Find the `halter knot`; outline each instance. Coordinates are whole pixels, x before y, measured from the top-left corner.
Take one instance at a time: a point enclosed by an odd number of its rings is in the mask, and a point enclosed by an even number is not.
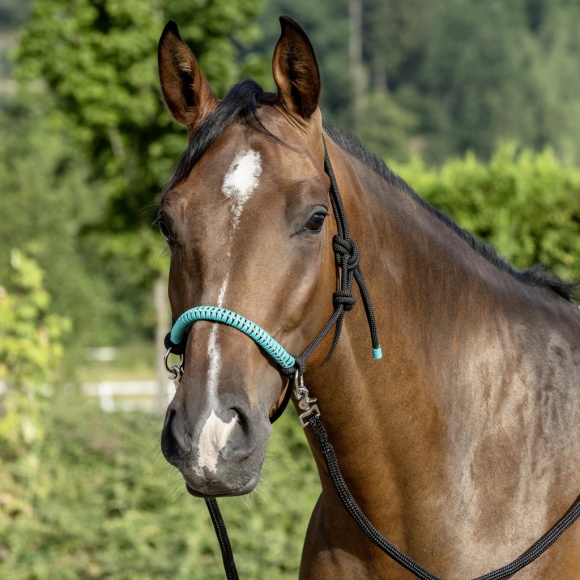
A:
[[[176,355],[184,355],[185,351],[187,340],[183,340],[178,344],[173,343],[171,339],[171,332],[168,332],[164,339],[164,345],[167,350],[171,350],[172,353]]]
[[[347,290],[340,290],[333,293],[333,302],[335,306],[342,305],[345,311],[350,311],[356,302],[355,297]]]
[[[350,238],[346,238],[336,235],[333,238],[333,250],[335,253],[336,260],[339,266],[349,271],[352,271],[358,268],[360,260],[360,253],[356,242]]]
[[[289,377],[294,377],[297,370],[300,376],[304,375],[305,371],[306,371],[306,367],[304,359],[299,356],[295,357],[295,362],[294,366],[287,368],[280,368],[280,371],[285,375]]]

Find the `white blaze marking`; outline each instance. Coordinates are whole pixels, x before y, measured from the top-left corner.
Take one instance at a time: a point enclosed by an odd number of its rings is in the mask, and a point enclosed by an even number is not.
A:
[[[232,221],[233,228],[230,233],[229,246],[226,255],[226,276],[221,286],[216,306],[223,306],[229,281],[228,274],[233,234],[238,224],[244,205],[259,184],[259,178],[262,172],[261,159],[260,153],[252,149],[237,155],[232,162],[224,178],[222,191],[226,198],[231,201]],[[210,400],[215,402],[217,398],[217,387],[221,361],[221,354],[218,342],[218,336],[219,324],[213,324],[208,343],[209,366],[208,371],[208,388]]]
[[[217,464],[219,452],[225,447],[227,440],[237,421],[237,415],[228,423],[223,422],[212,410],[201,432],[198,449],[199,453],[198,463],[199,467],[206,467],[211,471],[215,473],[217,470]]]
[[[262,172],[261,159],[259,152],[251,149],[243,153],[237,155],[232,162],[229,169],[224,178],[222,191],[226,197],[232,201],[232,208],[234,230],[237,225],[244,205],[259,184],[259,178]]]
[[[211,330],[208,345],[209,368],[208,369],[208,387],[209,395],[215,402],[217,390],[217,384],[221,360],[221,352],[217,340],[219,324],[214,323]],[[223,303],[228,284],[228,278],[227,275],[221,287],[217,301],[217,305],[221,307]]]

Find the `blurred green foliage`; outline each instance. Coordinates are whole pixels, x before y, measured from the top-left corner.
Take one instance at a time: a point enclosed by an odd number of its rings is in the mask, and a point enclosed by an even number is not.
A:
[[[490,242],[516,267],[527,268],[539,262],[568,281],[580,281],[580,169],[564,166],[550,149],[537,154],[528,149],[519,150],[514,143],[506,143],[499,147],[488,164],[479,160],[472,154],[451,160],[438,168],[429,168],[417,157],[412,162],[394,168],[423,198],[455,219],[458,224],[480,238]]]
[[[0,231],[0,240],[25,239],[26,247],[50,273],[48,285],[55,297],[54,309],[71,317],[75,331],[75,345],[118,343],[126,338],[128,328],[136,338],[151,338],[156,321],[150,295],[152,280],[167,269],[162,239],[151,225],[157,210],[157,198],[173,164],[186,145],[186,128],[177,128],[163,108],[159,94],[157,66],[157,41],[168,18],[178,20],[184,37],[198,54],[204,72],[219,95],[246,74],[263,75],[265,59],[247,50],[242,58],[241,49],[260,34],[252,20],[262,5],[260,0],[147,0],[35,0],[15,52],[17,77],[22,90],[0,120],[0,130],[7,136],[0,146],[0,195],[0,210],[16,213],[16,219]],[[5,275],[7,257],[0,254],[0,279]]]
[[[170,17],[179,22],[182,34],[199,56],[202,69],[217,93],[221,95],[243,74],[244,64],[240,59],[237,47],[255,39],[259,31],[251,22],[261,7],[261,0],[73,0],[35,0],[30,20],[22,31],[16,55],[20,82],[42,80],[54,100],[51,113],[66,118],[70,131],[69,136],[86,154],[94,177],[98,177],[111,202],[107,226],[114,231],[150,224],[155,212],[155,198],[172,165],[187,143],[185,129],[177,133],[160,100],[157,67],[157,43],[164,25]]]
[[[246,74],[271,89],[270,59],[279,31],[277,16],[286,12],[304,25],[313,42],[323,73],[323,110],[327,119],[355,132],[375,151],[390,160],[412,160],[396,168],[423,197],[455,218],[460,225],[491,242],[519,268],[540,261],[565,278],[580,280],[580,172],[566,164],[580,160],[579,0],[532,0],[475,2],[467,0],[362,0],[362,58],[364,85],[356,117],[353,105],[356,94],[349,76],[349,9],[354,0],[200,0],[36,0],[16,53],[19,79],[27,88],[14,97],[3,92],[0,121],[0,377],[8,390],[0,402],[0,577],[14,579],[77,578],[223,578],[219,550],[204,504],[185,495],[179,474],[162,459],[158,449],[159,421],[140,414],[107,415],[87,402],[51,393],[63,346],[120,342],[130,334],[147,335],[155,322],[149,297],[151,278],[168,268],[161,239],[150,227],[161,185],[186,143],[185,129],[174,126],[158,97],[156,42],[167,19],[175,19],[219,96]],[[295,578],[308,518],[318,494],[318,480],[301,430],[291,412],[276,424],[262,483],[252,498],[223,500],[222,504],[242,578]],[[19,24],[25,19],[28,2],[1,1],[10,15],[4,22]],[[496,144],[504,137],[518,138],[525,148]],[[534,153],[551,143],[554,149]]]
[[[161,425],[158,419],[138,413],[106,414],[87,401],[56,397],[45,417],[46,434],[39,451],[40,462],[25,466],[9,463],[0,472],[0,577],[21,580],[96,578],[207,580],[224,578],[219,548],[204,501],[187,495],[181,477],[161,456],[158,442]],[[307,522],[319,492],[318,479],[302,429],[291,411],[275,425],[261,482],[250,497],[222,499],[220,505],[232,542],[240,577],[256,579],[296,579]]]
[[[87,225],[98,220],[103,213],[105,199],[87,183],[88,169],[86,162],[66,137],[66,129],[55,118],[38,116],[22,104],[11,108],[0,116],[0,214],[4,216],[0,230],[0,283],[9,291],[13,288],[10,248],[19,248],[34,259],[45,272],[45,287],[52,297],[51,306],[53,311],[70,318],[74,326],[74,339],[71,333],[65,339],[70,346],[109,338],[115,331],[110,322],[119,317],[122,306],[114,301],[111,289],[104,278],[97,274],[102,267],[93,247],[83,234]],[[94,320],[102,321],[97,327]]]
[[[515,139],[539,151],[550,144],[558,157],[569,163],[580,163],[580,36],[577,31],[580,18],[580,0],[488,0],[481,2],[469,0],[321,0],[315,3],[308,0],[269,0],[259,20],[265,33],[256,50],[269,53],[278,35],[277,15],[287,14],[303,24],[313,43],[323,75],[323,111],[327,120],[355,133],[378,154],[391,160],[405,160],[413,153],[419,153],[430,162],[442,163],[449,157],[473,150],[483,159],[490,159],[500,140]],[[362,13],[360,27],[353,16],[358,7]],[[360,63],[357,59],[357,35],[360,39]],[[394,140],[391,131],[404,137]],[[376,124],[380,117],[383,122],[379,130]],[[353,76],[353,69],[362,69]]]
[[[36,263],[18,250],[11,250],[12,279],[12,289],[10,293],[0,285],[0,380],[4,385],[5,392],[0,401],[0,456],[4,461],[24,458],[27,462],[34,454],[35,445],[42,439],[44,426],[42,416],[46,397],[55,378],[54,371],[64,354],[60,341],[64,333],[69,330],[69,320],[50,312],[51,299],[43,284],[43,273]]]
[[[152,279],[167,270],[163,241],[150,226],[156,211],[156,199],[173,163],[186,145],[185,129],[176,126],[162,107],[157,80],[156,43],[167,19],[178,21],[182,35],[199,58],[202,69],[220,97],[234,81],[249,75],[271,90],[270,58],[279,33],[278,14],[289,13],[305,27],[317,52],[323,76],[323,111],[327,119],[356,132],[371,149],[391,161],[408,159],[418,151],[427,162],[442,162],[449,156],[470,148],[488,160],[500,138],[511,137],[536,150],[551,142],[556,157],[572,163],[579,158],[580,109],[579,38],[575,25],[580,15],[580,0],[546,0],[474,3],[467,0],[322,0],[317,3],[301,0],[35,0],[15,52],[17,75],[23,89],[4,109],[0,119],[0,211],[13,217],[0,229],[0,248],[22,247],[49,273],[46,282],[55,310],[73,321],[75,345],[120,343],[126,338],[128,327],[138,340],[151,338],[156,320],[150,295]],[[350,47],[354,28],[351,9],[360,5],[360,87],[353,86]],[[8,11],[7,22],[21,23],[26,6],[0,0],[0,7]],[[0,251],[0,280],[7,280],[8,254]]]

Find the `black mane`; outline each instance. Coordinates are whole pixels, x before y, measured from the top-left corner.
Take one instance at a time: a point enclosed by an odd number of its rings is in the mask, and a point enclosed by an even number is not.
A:
[[[525,284],[547,288],[569,301],[576,297],[576,285],[564,281],[557,276],[544,270],[539,264],[529,269],[519,270],[515,268],[497,254],[495,248],[477,239],[469,232],[459,227],[445,214],[427,203],[402,179],[391,171],[384,162],[366,148],[359,140],[347,133],[325,123],[324,128],[333,141],[347,153],[358,159],[395,187],[408,193],[418,204],[440,220],[478,253],[500,270],[508,273]],[[268,131],[261,122],[258,116],[258,109],[260,105],[273,103],[276,97],[274,93],[265,92],[258,84],[250,80],[245,80],[233,86],[213,113],[208,116],[199,126],[190,140],[187,148],[178,161],[169,182],[163,191],[168,191],[188,176],[197,162],[225,130],[235,120],[241,120],[269,138],[281,142],[278,138]]]
[[[324,124],[325,130],[335,143],[347,153],[364,163],[384,179],[395,187],[408,193],[417,203],[439,219],[479,254],[499,269],[510,274],[518,280],[528,285],[544,287],[554,292],[569,301],[577,297],[576,290],[576,284],[566,282],[554,274],[546,271],[540,263],[529,269],[521,270],[515,268],[499,255],[494,247],[479,240],[470,232],[461,228],[448,216],[425,201],[401,178],[392,172],[385,163],[367,149],[358,139],[343,131],[329,125]]]
[[[259,105],[272,103],[277,95],[273,93],[264,92],[258,84],[251,80],[245,80],[232,87],[217,107],[200,125],[190,139],[187,148],[177,162],[169,182],[163,190],[166,192],[185,179],[199,160],[234,120],[240,119],[273,140],[280,141],[264,127],[258,116],[258,109]]]

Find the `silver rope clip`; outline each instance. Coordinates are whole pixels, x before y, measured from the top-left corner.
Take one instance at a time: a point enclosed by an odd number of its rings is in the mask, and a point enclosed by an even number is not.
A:
[[[299,417],[302,426],[305,427],[309,424],[308,418],[314,413],[320,415],[319,407],[314,403],[318,402],[316,398],[310,398],[308,389],[305,386],[303,376],[299,374],[299,371],[296,371],[294,379],[294,390],[293,394],[298,403],[299,408],[304,411]]]

